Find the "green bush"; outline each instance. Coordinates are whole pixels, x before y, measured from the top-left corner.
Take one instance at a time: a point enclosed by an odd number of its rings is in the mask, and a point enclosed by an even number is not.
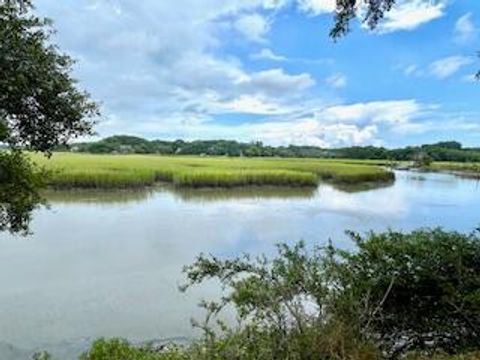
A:
[[[353,322],[356,318],[361,320],[359,324],[365,332],[379,338],[378,341],[387,352],[399,353],[409,350],[431,351],[442,350],[452,353],[475,349],[480,349],[480,240],[477,233],[467,235],[438,229],[415,231],[407,234],[391,231],[379,234],[371,233],[364,237],[351,234],[356,243],[358,251],[352,252],[336,252],[340,255],[335,281],[341,286],[336,295],[337,313],[346,317],[346,321]]]
[[[108,340],[104,339],[97,339],[94,343],[89,351],[81,356],[79,360],[186,360],[190,359],[187,355],[175,349],[162,352],[158,352],[152,349],[139,347],[134,347],[125,340],[121,339],[112,339]]]
[[[223,355],[218,359],[375,359],[381,356],[396,357],[412,351],[422,354],[431,354],[442,351],[452,354],[459,354],[480,349],[480,239],[477,233],[467,235],[438,229],[425,229],[407,233],[390,231],[378,234],[370,233],[365,236],[350,234],[357,246],[353,251],[346,251],[333,246],[317,247],[310,250],[301,242],[294,246],[280,245],[278,255],[271,260],[264,257],[252,258],[247,255],[231,260],[222,260],[215,257],[201,255],[194,264],[186,268],[188,283],[185,288],[212,278],[219,280],[227,291],[220,302],[203,303],[209,315],[204,323],[197,325],[204,330],[206,348]],[[235,332],[227,328],[223,335],[211,330],[212,319],[227,305],[236,308],[241,325]]]

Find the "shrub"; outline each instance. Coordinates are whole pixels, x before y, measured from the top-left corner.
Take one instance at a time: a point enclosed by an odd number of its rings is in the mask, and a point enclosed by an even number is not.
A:
[[[340,286],[337,296],[337,313],[351,321],[358,317],[363,331],[379,337],[378,341],[384,349],[392,353],[399,353],[409,350],[431,351],[436,350],[443,350],[451,353],[480,348],[480,240],[477,233],[467,235],[438,229],[415,231],[407,234],[391,231],[379,234],[371,233],[364,237],[351,233],[359,251],[353,252],[339,252],[340,259],[337,263],[336,281]]]
[[[133,346],[125,340],[121,339],[112,339],[108,340],[104,339],[98,339],[93,344],[90,350],[81,356],[79,360],[188,360],[187,355],[175,349],[159,352],[149,348],[135,347]]]
[[[279,245],[277,256],[270,260],[265,257],[251,258],[248,254],[232,260],[222,260],[212,256],[199,256],[194,264],[186,268],[188,283],[184,289],[212,278],[219,280],[227,292],[221,301],[202,304],[208,311],[207,321],[199,325],[205,334],[205,344],[215,344],[205,347],[217,354],[221,343],[221,358],[256,359],[375,359],[380,357],[378,350],[388,357],[396,357],[411,351],[427,355],[441,350],[451,354],[480,349],[480,240],[476,232],[468,235],[436,229],[424,229],[408,233],[390,231],[378,234],[370,233],[364,236],[349,233],[357,246],[352,252],[339,249],[331,245],[308,250],[303,242],[293,246]],[[223,336],[212,330],[210,322],[226,305],[236,308],[241,326],[234,332],[225,327]]]

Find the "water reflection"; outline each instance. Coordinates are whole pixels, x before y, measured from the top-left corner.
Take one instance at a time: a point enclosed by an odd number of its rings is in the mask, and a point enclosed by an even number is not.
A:
[[[104,190],[81,189],[73,190],[48,190],[43,192],[43,196],[52,204],[66,204],[70,203],[97,204],[112,205],[132,202],[136,203],[148,200],[155,194],[164,192],[172,194],[179,200],[187,202],[215,202],[228,200],[243,199],[308,199],[314,197],[318,189],[317,187],[293,187],[271,186],[257,186],[225,188],[201,188],[197,189],[187,188],[180,188],[167,184],[162,184],[157,186],[144,189],[122,190],[112,190],[108,191]],[[392,186],[395,182],[375,182],[359,184],[340,184],[330,185],[334,188],[347,193],[353,193],[378,189]]]
[[[317,188],[311,187],[280,187],[260,186],[258,187],[232,188],[211,188],[199,189],[177,188],[168,188],[167,190],[172,192],[177,198],[183,201],[194,202],[206,202],[242,199],[303,199],[312,198],[315,194]]]
[[[393,186],[395,182],[393,179],[392,181],[378,182],[369,182],[357,184],[331,184],[332,187],[343,192],[350,193],[355,193],[359,192],[375,190],[379,189],[386,188]]]
[[[137,192],[57,192],[48,194],[52,208],[37,211],[32,226],[34,234],[26,239],[0,233],[0,339],[0,358],[15,359],[13,353],[26,354],[19,349],[45,348],[53,350],[62,359],[72,358],[88,345],[92,338],[103,336],[121,336],[136,340],[172,337],[192,336],[189,318],[200,315],[197,305],[201,297],[214,297],[219,291],[213,283],[186,294],[178,293],[178,286],[184,280],[181,271],[200,251],[221,256],[233,256],[243,252],[272,254],[275,243],[296,241],[302,239],[310,243],[323,243],[331,239],[341,246],[352,246],[344,234],[345,229],[363,232],[370,229],[381,230],[392,228],[408,230],[422,226],[441,226],[462,231],[472,231],[480,222],[480,191],[476,181],[443,174],[424,174],[397,172],[395,183],[373,189],[365,188],[352,192],[325,184],[316,189],[242,189],[192,191],[163,188]]]
[[[53,204],[67,204],[71,203],[96,204],[112,205],[132,202],[135,203],[141,202],[147,200],[155,193],[156,189],[154,188],[149,188],[145,189],[112,190],[110,191],[90,189],[62,190],[47,190],[42,193],[42,196],[47,199],[48,203]]]

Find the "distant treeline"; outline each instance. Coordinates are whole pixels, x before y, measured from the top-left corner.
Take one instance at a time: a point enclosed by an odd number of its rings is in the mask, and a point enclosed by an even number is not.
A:
[[[448,141],[432,144],[394,149],[388,149],[383,147],[365,146],[356,146],[340,148],[328,149],[311,146],[298,146],[294,145],[274,147],[265,145],[260,142],[245,143],[227,140],[208,140],[186,141],[180,140],[170,141],[154,140],[150,141],[139,137],[123,135],[107,137],[96,142],[74,144],[68,147],[59,148],[56,150],[102,154],[135,154],[194,155],[227,156],[264,157],[296,157],[329,158],[369,159],[380,160],[405,161],[417,160],[419,158],[428,158],[435,161],[480,162],[480,148],[464,148],[461,143],[454,141]]]

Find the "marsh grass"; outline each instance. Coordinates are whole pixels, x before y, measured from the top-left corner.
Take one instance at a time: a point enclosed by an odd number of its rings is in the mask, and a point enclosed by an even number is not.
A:
[[[360,162],[343,162],[339,160],[256,158],[193,157],[142,155],[100,155],[61,153],[55,153],[50,159],[34,154],[30,155],[36,162],[50,171],[49,184],[56,188],[130,188],[150,186],[158,182],[167,182],[179,187],[218,187],[259,186],[263,185],[300,187],[317,185],[320,179],[338,184],[355,184],[369,182],[393,181],[394,177],[392,173],[379,166]]]
[[[445,171],[456,172],[467,176],[469,175],[475,177],[480,177],[480,163],[471,163],[467,162],[463,163],[457,162],[435,162],[430,165],[428,169],[436,171]]]

